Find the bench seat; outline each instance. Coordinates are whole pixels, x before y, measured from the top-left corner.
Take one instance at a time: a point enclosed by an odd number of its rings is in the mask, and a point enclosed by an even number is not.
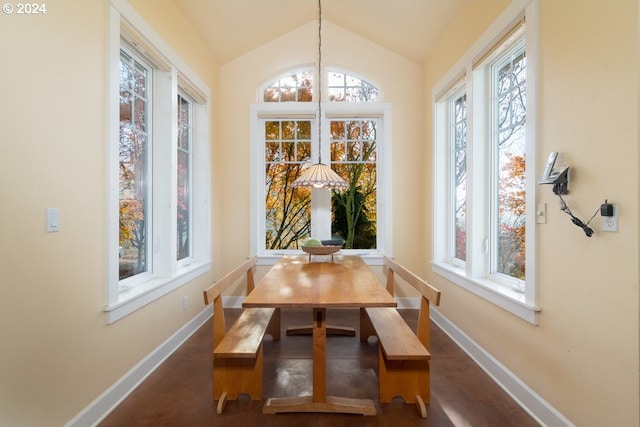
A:
[[[377,336],[383,351],[384,355],[387,360],[429,360],[431,355],[395,308],[391,307],[376,307],[365,309]]]
[[[247,282],[247,295],[255,288],[253,269],[256,263],[256,256],[248,260],[202,292],[205,304],[213,304],[213,372],[212,376],[213,390],[213,399],[218,401],[216,413],[221,414],[228,400],[236,400],[240,394],[246,393],[254,400],[261,400],[263,396],[263,339],[266,333],[271,335],[275,341],[280,339],[280,308],[246,308],[227,331],[225,324],[224,310],[222,302],[222,292],[245,275]]]
[[[214,350],[214,360],[217,358],[255,358],[258,354],[262,341],[272,319],[275,309],[273,308],[245,308],[240,316],[227,332],[222,340]]]
[[[394,292],[395,272],[420,293],[420,308],[417,329],[414,333],[396,309],[392,307],[380,307],[362,308],[360,312],[360,340],[365,341],[373,334],[378,338],[379,366],[379,395],[381,403],[389,403],[396,397],[402,397],[406,403],[415,403],[422,417],[427,418],[426,404],[430,402],[430,363],[431,355],[429,351],[429,302],[439,305],[440,291],[386,256],[383,263],[387,268],[387,290],[392,296]]]

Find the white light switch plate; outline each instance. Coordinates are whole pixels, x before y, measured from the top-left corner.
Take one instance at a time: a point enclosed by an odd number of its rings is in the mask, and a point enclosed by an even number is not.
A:
[[[46,232],[50,233],[51,232],[59,232],[59,208],[46,208]]]
[[[536,209],[536,222],[539,224],[543,224],[547,222],[546,217],[546,203],[538,203]]]

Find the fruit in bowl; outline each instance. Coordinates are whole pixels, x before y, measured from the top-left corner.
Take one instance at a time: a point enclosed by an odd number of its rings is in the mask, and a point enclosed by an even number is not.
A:
[[[320,240],[313,238],[309,238],[304,242],[303,246],[322,246],[322,242]]]
[[[321,240],[322,245],[327,246],[337,246],[341,247],[344,245],[345,241],[341,239],[329,239],[327,240]]]

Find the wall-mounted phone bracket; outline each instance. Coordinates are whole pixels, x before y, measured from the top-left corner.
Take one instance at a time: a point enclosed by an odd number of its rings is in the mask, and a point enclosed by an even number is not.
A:
[[[569,169],[568,165],[561,170],[557,174],[553,173],[551,177],[555,176],[553,183],[553,190],[554,194],[561,195],[568,194],[568,183],[569,179],[568,177]]]
[[[568,182],[569,178],[568,175],[569,167],[565,166],[561,168],[555,169],[554,167],[558,156],[558,152],[550,152],[542,177],[538,184],[553,184],[553,192],[558,195],[568,194]]]

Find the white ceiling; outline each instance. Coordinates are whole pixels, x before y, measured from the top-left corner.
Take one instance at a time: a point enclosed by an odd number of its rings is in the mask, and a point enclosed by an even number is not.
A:
[[[299,27],[317,19],[317,0],[174,0],[198,34],[206,43],[219,63],[223,64]],[[467,0],[322,0],[322,18],[417,62],[422,63],[442,32]]]

